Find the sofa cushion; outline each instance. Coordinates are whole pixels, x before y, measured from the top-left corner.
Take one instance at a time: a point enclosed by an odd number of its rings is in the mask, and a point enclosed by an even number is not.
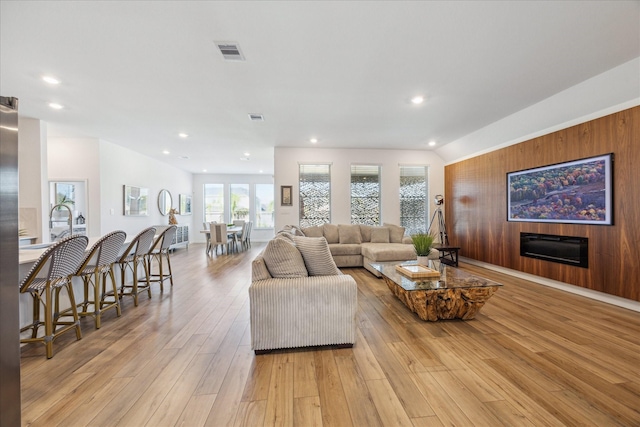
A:
[[[366,225],[363,224],[359,225],[360,229],[362,242],[370,242],[371,240],[371,232],[373,227],[369,225]]]
[[[375,262],[414,260],[416,259],[416,254],[413,245],[398,243],[390,243],[386,244],[374,243],[364,243],[361,245],[362,249],[362,255],[369,260]]]
[[[372,227],[371,234],[370,243],[390,243],[390,231],[388,227]]]
[[[333,259],[326,240],[324,237],[313,238],[309,237],[294,236],[294,241],[296,246],[303,258],[309,275],[312,276],[337,275],[342,274],[337,267]]]
[[[405,228],[397,225],[391,224],[383,223],[383,226],[389,228],[390,236],[390,242],[393,243],[402,243],[405,231]]]
[[[263,258],[266,266],[271,276],[276,278],[306,277],[308,274],[303,258],[300,252],[292,241],[286,238],[276,237],[268,242],[263,254]]]
[[[323,235],[326,239],[328,244],[329,243],[339,243],[339,235],[338,226],[332,224],[326,223],[322,225],[323,231]]]
[[[339,239],[339,244],[359,244],[362,242],[360,229],[360,225],[349,225],[342,224],[338,225]]]
[[[302,228],[302,231],[305,237],[323,237],[323,228],[320,226],[312,226],[310,227]]]
[[[361,255],[361,244],[330,244],[329,247],[330,251],[333,256],[342,255]]]

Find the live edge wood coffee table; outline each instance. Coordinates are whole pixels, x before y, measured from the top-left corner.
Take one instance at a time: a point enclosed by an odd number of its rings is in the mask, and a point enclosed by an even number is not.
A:
[[[371,266],[381,273],[383,278],[391,291],[412,311],[416,313],[420,319],[427,321],[436,321],[442,319],[473,319],[487,301],[497,290],[502,284],[471,274],[459,269],[447,266],[437,261],[430,261],[430,267],[440,271],[440,278],[419,278],[413,280],[397,271],[396,265],[416,263],[413,261],[406,261],[404,262],[386,262],[372,263]]]

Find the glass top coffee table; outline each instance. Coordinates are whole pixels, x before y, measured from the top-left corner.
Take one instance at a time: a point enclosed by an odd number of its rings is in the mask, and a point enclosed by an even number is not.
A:
[[[487,301],[497,290],[502,284],[471,274],[460,269],[447,266],[437,261],[430,261],[429,267],[440,272],[440,277],[412,279],[396,270],[397,265],[417,264],[415,260],[403,262],[385,262],[371,263],[372,267],[381,273],[383,278],[391,291],[412,311],[416,313],[420,319],[427,321],[436,321],[442,319],[473,319]]]

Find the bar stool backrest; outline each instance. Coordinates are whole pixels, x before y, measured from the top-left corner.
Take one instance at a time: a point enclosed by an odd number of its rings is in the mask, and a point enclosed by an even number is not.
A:
[[[20,285],[23,292],[30,285],[33,280],[37,278],[46,280],[54,285],[58,282],[65,282],[71,275],[75,273],[83,258],[89,239],[85,236],[74,235],[66,238],[56,243],[47,249],[39,258],[35,263]],[[44,275],[40,276],[41,271]]]
[[[126,232],[119,230],[107,234],[101,238],[92,246],[78,270],[78,273],[82,272],[85,268],[94,266],[97,267],[109,266],[116,261],[126,238]]]
[[[156,230],[154,227],[150,227],[143,230],[137,235],[136,235],[127,248],[123,253],[119,260],[123,262],[130,256],[141,256],[147,254],[150,248],[154,238]]]
[[[161,234],[155,241],[149,250],[149,254],[157,250],[163,251],[169,248],[173,242],[177,230],[177,226],[173,225],[164,230]]]

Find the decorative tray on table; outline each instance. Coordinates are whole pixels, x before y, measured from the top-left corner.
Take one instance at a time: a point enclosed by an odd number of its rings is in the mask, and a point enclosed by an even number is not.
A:
[[[422,265],[412,264],[401,264],[396,266],[396,270],[403,274],[411,279],[426,278],[440,278],[440,272]]]

